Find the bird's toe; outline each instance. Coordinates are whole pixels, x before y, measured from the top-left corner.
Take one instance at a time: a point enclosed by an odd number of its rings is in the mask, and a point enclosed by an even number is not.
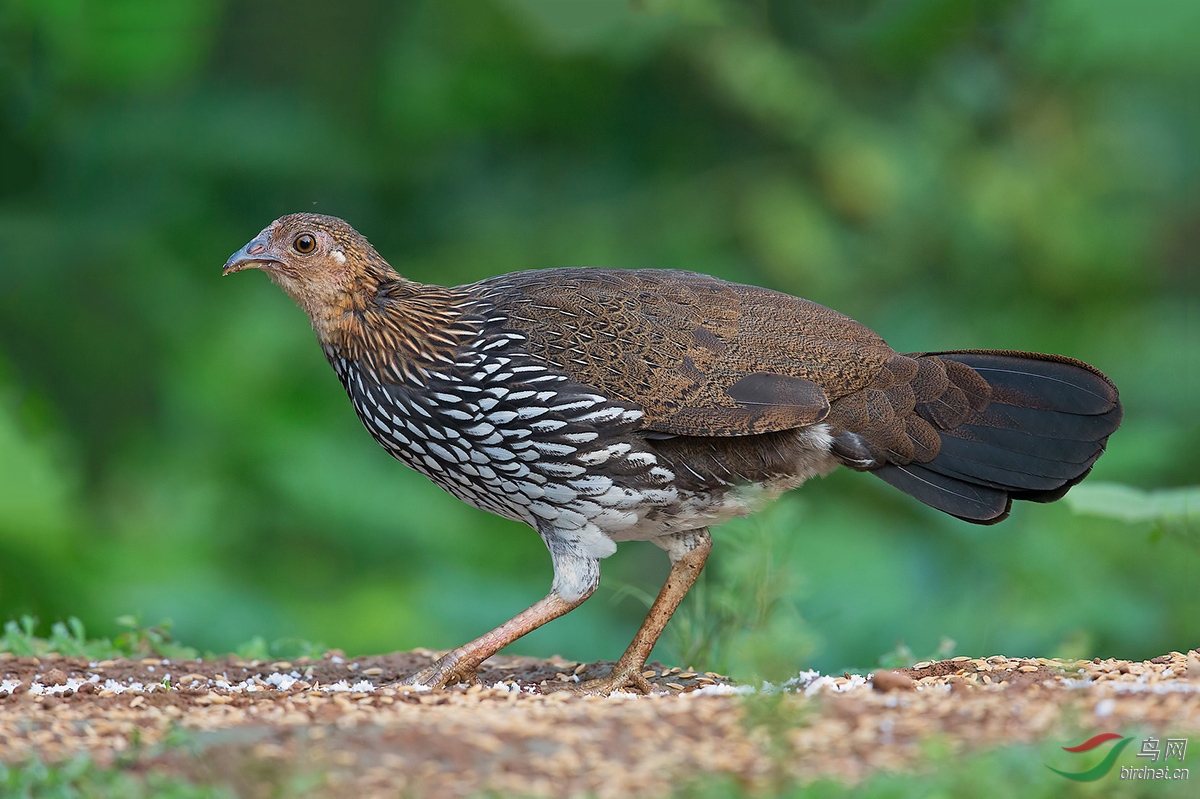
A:
[[[633,692],[645,695],[657,692],[655,688],[642,673],[643,664],[624,666],[618,663],[608,676],[588,681],[578,686],[575,691],[583,695],[604,696],[619,692]]]
[[[462,683],[475,684],[479,682],[474,664],[464,661],[457,657],[455,652],[451,652],[435,661],[429,666],[417,672],[403,681],[404,685],[419,686],[435,689],[439,689]]]

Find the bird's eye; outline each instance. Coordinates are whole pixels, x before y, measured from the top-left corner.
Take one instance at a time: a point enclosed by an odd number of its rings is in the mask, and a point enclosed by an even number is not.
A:
[[[313,235],[306,233],[302,233],[293,241],[293,246],[296,251],[302,254],[309,254],[315,249],[316,241]]]

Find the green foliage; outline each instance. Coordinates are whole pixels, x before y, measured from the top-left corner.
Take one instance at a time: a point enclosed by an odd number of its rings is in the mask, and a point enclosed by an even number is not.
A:
[[[198,733],[179,726],[171,728],[160,742],[151,746],[145,745],[135,729],[129,747],[119,754],[111,766],[102,767],[83,754],[62,763],[47,764],[35,759],[15,764],[0,763],[0,798],[21,797],[25,799],[106,799],[110,797],[137,799],[221,799],[246,796],[299,797],[322,795],[315,790],[324,780],[324,775],[307,764],[293,764],[287,769],[282,762],[268,762],[242,751],[247,740],[253,740],[258,733],[234,730]],[[234,744],[219,757],[213,757],[213,746]]]
[[[237,794],[227,788],[196,784],[187,778],[152,772],[145,774],[134,773],[119,767],[106,769],[98,766],[88,758],[80,757],[61,764],[49,765],[36,761],[16,766],[7,766],[0,761],[0,796],[16,799],[104,799],[111,797],[130,799],[231,799]]]
[[[4,633],[0,638],[0,652],[8,652],[20,656],[43,656],[53,653],[69,657],[84,657],[94,660],[117,658],[135,658],[158,657],[177,659],[195,659],[197,650],[176,643],[170,635],[171,623],[168,619],[154,626],[145,626],[135,616],[121,616],[115,623],[126,630],[111,641],[106,638],[88,639],[83,624],[77,617],[69,617],[66,622],[56,621],[51,625],[49,637],[41,638],[36,635],[39,620],[26,614],[19,621],[11,620],[4,623]]]
[[[126,657],[144,658],[153,656],[175,659],[193,659],[197,657],[197,651],[193,648],[181,645],[174,641],[171,634],[172,622],[166,619],[153,626],[145,626],[137,616],[124,615],[116,619],[117,625],[125,629],[114,641],[115,649]]]
[[[39,657],[54,654],[70,657],[85,657],[91,660],[126,658],[138,659],[152,657],[186,660],[198,658],[198,650],[177,642],[171,635],[172,621],[164,620],[153,626],[146,626],[135,616],[128,615],[116,618],[117,626],[125,629],[114,639],[87,637],[83,623],[76,617],[52,623],[48,637],[37,636],[38,619],[27,615],[17,620],[10,620],[4,623],[4,634],[0,636],[0,652]],[[293,660],[303,657],[318,659],[326,652],[325,646],[302,639],[278,639],[268,642],[262,636],[256,636],[231,648],[232,655],[243,660]],[[221,657],[224,653],[205,652],[205,657]]]
[[[944,660],[956,656],[956,643],[951,639],[943,638],[932,653],[923,657],[914,656],[913,651],[905,644],[901,642],[892,650],[881,655],[878,661],[878,667],[885,669],[897,669],[910,667],[920,662]]]
[[[1056,799],[1063,797],[1108,797],[1115,799],[1191,797],[1189,782],[1145,782],[1117,780],[1114,773],[1097,783],[1069,783],[1044,767],[1057,753],[1049,746],[1019,746],[961,755],[949,747],[930,744],[923,762],[914,764],[914,774],[880,773],[854,785],[829,779],[795,785],[784,779],[778,788],[755,792],[727,777],[706,776],[672,794],[675,799],[923,799],[927,797],[954,797]],[[185,776],[150,770],[145,773],[120,767],[103,769],[85,758],[52,767],[37,762],[11,767],[0,764],[0,796],[36,799],[98,799],[102,797],[183,799],[233,797],[240,794],[231,787],[194,781]],[[296,785],[253,785],[279,798],[311,795],[312,787],[296,781]]]
[[[1075,488],[1066,498],[1069,505],[1076,513],[1115,519],[1130,523],[1150,522],[1153,536],[1169,535],[1195,546],[1200,546],[1200,486],[1147,491],[1116,483],[1093,482]]]
[[[1107,796],[1117,799],[1190,797],[1192,790],[1188,781],[1121,781],[1114,772],[1094,784],[1070,783],[1045,768],[1060,753],[1054,745],[1017,746],[966,754],[931,739],[908,773],[880,772],[855,785],[829,778],[802,784],[781,776],[775,789],[753,791],[731,779],[708,775],[672,794],[672,799],[891,799],[968,796],[983,799],[1056,799],[1063,797]],[[126,764],[104,769],[83,757],[53,767],[36,762],[15,766],[0,765],[0,796],[27,799],[98,799],[102,797],[186,799],[215,799],[247,794],[286,797],[315,795],[312,781],[295,777],[279,781],[261,773],[233,781],[194,779],[186,773],[195,765],[180,757],[173,758],[171,770],[130,768]],[[170,747],[193,758],[203,758],[203,748],[196,749],[185,742]],[[803,717],[780,721],[779,735],[785,733],[788,725],[803,724]],[[787,761],[780,761],[780,774],[786,773]]]
[[[116,645],[153,650],[162,643],[111,622],[128,611],[175,620],[180,636],[202,650],[227,651],[252,638],[321,640],[350,652],[458,645],[538,599],[550,584],[549,561],[536,534],[463,505],[389,459],[360,428],[298,311],[259,274],[218,280],[223,260],[278,214],[312,208],[348,217],[409,278],[456,284],[511,270],[574,264],[690,268],[803,295],[863,320],[903,351],[985,346],[1069,353],[1100,366],[1120,385],[1127,415],[1094,476],[1144,490],[1199,484],[1196,213],[1200,167],[1196,3],[1160,0],[1143,10],[1081,0],[863,3],[424,0],[404,4],[123,0],[102,5],[21,0],[0,5],[0,589],[0,618],[77,616]],[[1154,655],[1196,640],[1198,549],[1170,523],[1151,541],[1118,519],[1070,514],[1063,506],[1018,507],[1000,528],[977,529],[918,507],[868,476],[842,473],[806,487],[766,520],[718,529],[708,576],[681,621],[677,648],[658,657],[771,675],[803,662],[827,671],[871,663],[899,639],[924,652],[953,637],[962,653]],[[655,592],[667,566],[657,549],[632,544],[604,563],[606,588],[583,608],[514,646],[517,652],[611,659],[624,649],[645,605],[602,601],[611,584]]]
[[[320,658],[326,650],[325,646],[300,639],[279,639],[268,642],[260,636],[256,636],[249,641],[235,648],[233,653],[239,658],[245,660],[291,660],[303,657],[314,658]]]
[[[701,784],[684,788],[674,795],[677,799],[738,799],[751,796],[767,799],[928,799],[934,797],[977,797],[981,799],[1059,799],[1063,797],[1105,796],[1123,799],[1191,796],[1194,790],[1186,780],[1146,782],[1120,781],[1114,772],[1095,784],[1071,783],[1047,770],[1045,763],[1053,760],[1055,752],[1051,745],[1009,747],[996,750],[967,754],[958,753],[953,748],[930,741],[922,758],[914,764],[914,773],[878,773],[855,785],[827,779],[800,785],[789,785],[764,793],[754,793],[729,780],[707,779]]]
[[[65,623],[60,621],[53,624],[48,638],[39,638],[35,635],[37,619],[24,615],[19,621],[9,619],[4,626],[4,635],[0,637],[0,651],[7,652],[20,656],[42,656],[53,652],[67,656],[81,656],[96,659],[110,656],[116,651],[107,639],[87,641],[81,621],[73,616]]]

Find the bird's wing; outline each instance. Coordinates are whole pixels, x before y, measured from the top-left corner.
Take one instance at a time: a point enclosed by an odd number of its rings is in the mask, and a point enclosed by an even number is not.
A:
[[[662,270],[621,270],[570,268],[516,273],[486,280],[473,287],[507,317],[506,325],[526,335],[531,353],[552,363],[578,381],[644,408],[646,428],[663,434],[725,436],[765,433],[810,425],[826,417],[833,401],[872,386],[897,356],[876,333],[846,316],[809,301],[765,289],[731,283],[700,274]]]

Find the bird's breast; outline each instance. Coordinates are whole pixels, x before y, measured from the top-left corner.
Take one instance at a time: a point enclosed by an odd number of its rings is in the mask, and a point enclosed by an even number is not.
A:
[[[521,351],[519,337],[509,334],[474,341],[454,362],[421,368],[418,380],[402,382],[384,380],[367,365],[334,352],[326,353],[363,424],[381,446],[397,458],[465,502],[508,518],[526,522],[540,531],[566,538],[597,555],[612,554],[611,534],[636,525],[641,519],[638,509],[650,501],[667,502],[674,473],[662,468],[635,432],[643,413],[635,405],[608,398]]]

